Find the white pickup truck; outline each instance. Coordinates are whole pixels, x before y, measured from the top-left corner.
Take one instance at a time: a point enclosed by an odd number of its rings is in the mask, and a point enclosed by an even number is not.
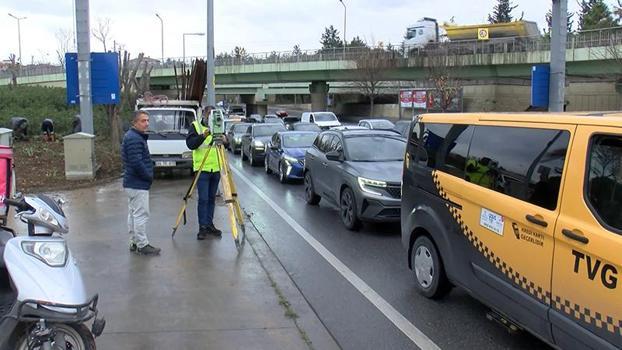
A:
[[[201,118],[202,109],[198,101],[172,100],[160,99],[158,100],[137,100],[136,109],[144,110],[149,113],[149,127],[147,133],[149,134],[148,145],[151,156],[154,163],[154,170],[158,171],[174,169],[192,169],[192,152],[187,148],[185,140],[192,122]]]

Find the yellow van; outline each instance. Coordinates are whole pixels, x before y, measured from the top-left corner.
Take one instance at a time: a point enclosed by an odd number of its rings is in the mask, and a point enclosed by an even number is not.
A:
[[[498,320],[529,331],[551,345],[571,349],[622,348],[622,194],[622,113],[585,113],[581,114],[517,113],[513,114],[424,114],[412,122],[404,163],[401,218],[403,244],[408,250],[408,260],[418,292],[430,298],[440,298],[455,285],[464,289],[489,306]]]

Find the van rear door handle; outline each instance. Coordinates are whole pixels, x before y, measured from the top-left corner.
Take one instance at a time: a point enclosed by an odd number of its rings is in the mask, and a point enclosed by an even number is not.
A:
[[[562,231],[563,235],[569,238],[580,242],[584,244],[585,244],[589,243],[589,239],[580,233],[576,233],[575,231],[564,229]]]
[[[543,227],[547,227],[548,225],[548,223],[542,219],[537,216],[527,214],[526,217],[527,221],[528,221],[532,223]]]

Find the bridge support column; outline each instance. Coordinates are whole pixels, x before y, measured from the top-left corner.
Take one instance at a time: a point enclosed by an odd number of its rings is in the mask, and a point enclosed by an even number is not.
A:
[[[257,101],[256,95],[240,95],[240,102],[246,104],[246,115],[250,117],[250,114],[255,114],[266,115],[268,110],[268,103],[261,101]]]
[[[327,101],[329,86],[325,81],[314,81],[309,85],[309,89],[311,97],[311,107],[312,111],[323,111],[327,110]]]

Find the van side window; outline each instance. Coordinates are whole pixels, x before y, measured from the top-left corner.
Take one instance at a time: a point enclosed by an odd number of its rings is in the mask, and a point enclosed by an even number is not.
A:
[[[464,171],[470,142],[474,127],[469,125],[453,124],[428,124],[423,125],[423,129],[419,153],[418,161],[430,168],[436,169],[464,179]],[[417,132],[413,130],[413,133]]]
[[[560,130],[508,127],[478,126],[475,130],[468,157],[466,161],[466,170],[465,179],[470,182],[553,211],[557,206],[561,179],[569,140],[569,132]]]
[[[589,168],[587,190],[587,195],[591,209],[599,220],[609,226],[617,230],[622,230],[622,137],[618,136],[603,135],[592,136],[588,164]]]

